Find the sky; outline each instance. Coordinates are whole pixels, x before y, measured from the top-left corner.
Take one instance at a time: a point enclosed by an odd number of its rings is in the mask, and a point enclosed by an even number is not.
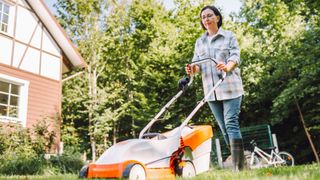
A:
[[[226,16],[227,16],[232,12],[238,13],[240,10],[240,8],[242,4],[240,1],[241,0],[216,0],[214,5],[217,6],[217,7],[222,9],[222,10],[221,14],[222,12],[223,17]]]
[[[232,12],[238,13],[240,10],[241,4],[240,0],[215,0],[215,1],[214,5],[219,8],[221,9],[223,17],[225,17],[229,15]],[[55,0],[44,0],[44,1],[49,8],[54,14],[55,12],[55,8],[54,10],[53,4],[57,1]],[[172,0],[164,0],[164,4],[167,8],[171,8],[174,6]]]
[[[221,8],[223,17],[226,16],[227,16],[232,12],[238,13],[242,4],[240,1],[241,0],[215,0],[215,2],[216,3],[212,4],[219,8]],[[173,8],[174,5],[172,0],[164,0],[165,4],[166,7],[170,9]]]

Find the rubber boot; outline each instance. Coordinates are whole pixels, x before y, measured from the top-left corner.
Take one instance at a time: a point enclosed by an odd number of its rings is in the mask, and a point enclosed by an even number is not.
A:
[[[241,139],[230,139],[231,156],[232,160],[232,166],[233,170],[237,172],[243,170],[244,168],[244,155],[243,140]]]

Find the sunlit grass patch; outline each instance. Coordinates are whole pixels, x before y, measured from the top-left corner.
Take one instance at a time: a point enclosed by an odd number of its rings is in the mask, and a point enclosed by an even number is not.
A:
[[[241,180],[245,180],[249,179],[256,180],[266,179],[271,180],[269,179],[286,180],[303,180],[301,179],[309,180],[313,179],[318,180],[320,179],[320,164],[314,164],[310,165],[305,165],[290,167],[263,168],[259,169],[251,170],[246,170],[236,173],[229,170],[214,168],[207,172],[199,175],[190,180],[207,180],[211,179],[218,180],[235,180],[233,179]]]

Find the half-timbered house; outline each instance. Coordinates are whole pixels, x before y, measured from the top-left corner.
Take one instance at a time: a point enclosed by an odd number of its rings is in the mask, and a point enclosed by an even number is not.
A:
[[[18,123],[25,127],[30,128],[40,120],[45,117],[59,117],[61,113],[62,74],[71,71],[74,67],[81,68],[86,67],[86,64],[57,21],[47,8],[42,0],[0,0],[0,123],[13,122]],[[60,126],[59,121],[55,121],[59,124],[52,125],[55,129],[57,136],[56,144],[58,147],[60,136]]]

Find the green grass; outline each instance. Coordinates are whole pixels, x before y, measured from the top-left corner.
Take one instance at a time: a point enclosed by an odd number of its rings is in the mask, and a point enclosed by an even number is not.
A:
[[[320,180],[320,164],[314,164],[310,165],[303,165],[291,167],[266,168],[252,170],[246,170],[236,173],[232,172],[231,170],[227,170],[215,168],[210,169],[210,171],[199,175],[191,179],[192,180],[241,180],[262,180],[266,179],[271,180]],[[0,180],[43,180],[41,179],[48,180],[76,180],[78,176],[71,174],[67,174],[65,175],[57,175],[35,176],[0,176]],[[182,178],[177,178],[178,180],[182,180]]]
[[[263,179],[274,180],[320,180],[320,164],[313,164],[311,165],[303,165],[291,167],[264,168],[253,170],[246,170],[239,172],[235,173],[230,170],[225,170],[213,168],[209,171],[205,173],[198,175],[190,180],[207,180],[211,179],[218,180],[249,180],[247,179],[254,180],[265,180]]]
[[[1,176],[0,174],[0,180],[76,180],[78,179],[78,175],[70,174],[66,174],[62,175],[34,175],[16,176]]]

